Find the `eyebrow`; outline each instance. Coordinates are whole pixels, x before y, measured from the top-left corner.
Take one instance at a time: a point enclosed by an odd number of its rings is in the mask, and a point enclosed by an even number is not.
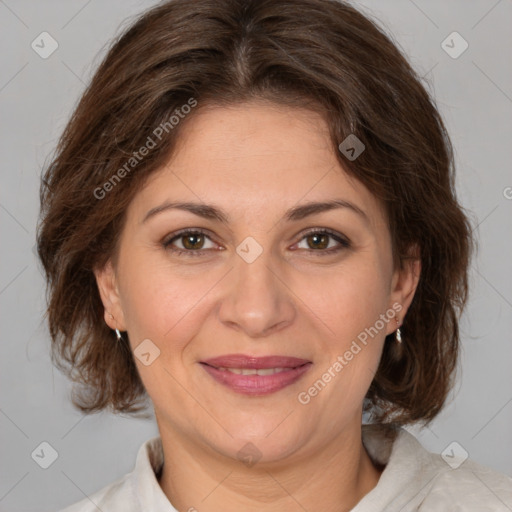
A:
[[[301,220],[309,216],[335,209],[344,208],[351,210],[360,216],[365,222],[369,224],[369,219],[366,213],[356,205],[348,201],[341,199],[334,199],[329,201],[317,202],[309,202],[292,208],[286,211],[283,217],[288,222]],[[229,216],[220,209],[215,206],[202,203],[186,202],[173,202],[167,201],[149,210],[143,218],[142,223],[144,223],[150,218],[162,212],[175,209],[187,211],[205,219],[216,220],[226,224],[229,222]]]

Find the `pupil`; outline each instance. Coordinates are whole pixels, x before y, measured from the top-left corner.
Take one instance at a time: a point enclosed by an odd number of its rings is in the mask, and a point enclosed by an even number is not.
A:
[[[314,240],[313,245],[309,244],[311,248],[326,248],[328,245],[328,236],[324,234],[313,234],[315,235],[310,235],[310,238]],[[319,242],[320,240],[320,243],[316,243]]]
[[[184,238],[185,242],[184,243],[184,247],[188,249],[197,249],[196,245],[197,245],[201,243],[197,241],[197,239],[201,239],[202,235],[200,234],[196,234],[198,235],[188,235]]]

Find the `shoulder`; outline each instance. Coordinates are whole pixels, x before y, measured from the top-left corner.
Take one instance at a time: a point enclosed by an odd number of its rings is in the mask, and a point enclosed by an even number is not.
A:
[[[360,503],[352,512],[388,512],[400,510],[406,512],[512,512],[512,478],[470,460],[457,459],[454,453],[442,455],[430,452],[424,448],[414,435],[402,428],[395,429],[378,425],[370,425],[363,430],[363,438],[365,446],[371,458],[385,467],[377,485]]]
[[[98,512],[98,510],[111,511],[113,512],[119,510],[125,512],[132,512],[133,500],[131,497],[131,488],[130,481],[131,473],[128,473],[120,479],[115,481],[81,500],[57,512]]]
[[[60,512],[96,512],[100,511],[107,512],[139,512],[141,508],[140,504],[145,502],[150,510],[173,510],[158,484],[155,473],[161,466],[163,462],[163,453],[160,437],[155,437],[144,442],[139,448],[134,469],[119,479],[77,502],[59,511]]]
[[[421,508],[418,510],[433,511],[451,510],[450,512],[468,511],[485,512],[512,512],[512,478],[470,460],[466,460],[459,467],[451,468],[438,454],[431,454],[433,461],[433,465],[436,469]]]
[[[414,482],[417,486],[414,490],[415,496],[411,501],[417,504],[417,508],[411,509],[420,512],[512,512],[512,478],[468,459],[458,458],[453,450],[443,455],[427,451],[411,433],[402,430],[400,437],[400,446],[397,447],[403,461],[409,460],[411,467],[416,465],[417,470]],[[409,453],[404,454],[404,448],[408,449]]]

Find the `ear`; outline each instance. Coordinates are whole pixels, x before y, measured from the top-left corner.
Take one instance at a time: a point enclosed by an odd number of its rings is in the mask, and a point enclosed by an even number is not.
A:
[[[392,333],[402,324],[405,317],[414,297],[419,282],[421,271],[421,266],[420,249],[416,244],[410,248],[408,255],[403,261],[401,267],[395,269],[392,280],[390,300],[389,307],[397,312],[396,317],[398,324],[391,322],[388,323],[388,334]]]
[[[94,270],[99,293],[104,307],[104,319],[108,326],[113,330],[118,329],[122,332],[126,330],[124,313],[122,309],[116,274],[110,259],[103,268]]]

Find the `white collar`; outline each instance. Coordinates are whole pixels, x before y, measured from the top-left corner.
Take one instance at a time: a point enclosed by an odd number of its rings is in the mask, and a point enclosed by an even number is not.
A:
[[[396,489],[397,473],[400,473],[404,488],[407,484],[403,479],[404,472],[409,475],[410,480],[414,479],[417,475],[429,461],[429,453],[420,444],[413,435],[401,428],[395,429],[389,428],[382,425],[362,425],[362,439],[367,452],[374,462],[386,466],[380,478],[377,486],[365,496],[353,510],[358,512],[364,503],[365,507],[372,503],[379,503],[380,508],[390,483],[392,488]],[[161,469],[164,461],[164,456],[161,437],[157,436],[146,441],[139,449],[134,470],[131,474],[133,481],[133,487],[141,508],[160,512],[178,512],[171,504],[161,488],[156,476]]]

